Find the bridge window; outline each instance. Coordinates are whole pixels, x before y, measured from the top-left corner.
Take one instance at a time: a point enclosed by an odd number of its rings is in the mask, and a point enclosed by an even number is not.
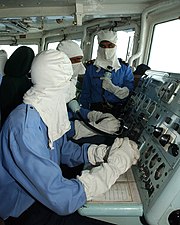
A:
[[[165,71],[167,72],[180,73],[180,56],[179,58],[180,50],[180,20],[172,20],[174,21],[170,21],[156,25],[154,29],[154,33],[151,48],[149,60],[148,65],[154,70]]]
[[[23,44],[25,45],[17,45],[13,46],[9,45],[0,45],[0,49],[2,49],[6,51],[8,56],[8,59],[14,51],[21,46],[26,46],[32,48],[32,51],[33,49],[35,56],[38,52],[38,45],[29,45]]]
[[[48,43],[48,49],[56,49],[59,43],[59,40],[58,42],[54,42]],[[79,39],[75,39],[77,40],[71,40],[75,42],[80,46],[81,44],[81,40]]]
[[[118,40],[117,45],[117,54],[118,58],[120,58],[127,62],[130,57],[131,57],[133,48],[134,35],[134,31],[117,31]],[[95,59],[97,55],[98,43],[97,38],[97,34],[94,39],[94,43],[92,55],[92,59]]]

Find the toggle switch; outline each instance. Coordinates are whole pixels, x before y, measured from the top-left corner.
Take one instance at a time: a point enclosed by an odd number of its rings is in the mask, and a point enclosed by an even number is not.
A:
[[[160,137],[159,142],[163,147],[167,144],[169,143],[170,139],[171,136],[168,134],[164,134]]]
[[[154,127],[153,135],[157,138],[162,134],[163,130],[163,128],[161,127]]]

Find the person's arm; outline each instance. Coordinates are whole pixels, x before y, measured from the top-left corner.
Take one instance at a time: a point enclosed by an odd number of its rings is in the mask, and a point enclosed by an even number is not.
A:
[[[28,116],[25,119],[21,124],[17,130],[16,121],[13,122],[13,126],[4,129],[8,129],[1,140],[4,156],[4,162],[9,173],[31,196],[55,212],[60,215],[66,215],[74,212],[85,203],[86,199],[85,193],[82,184],[77,179],[68,180],[63,177],[59,164],[61,155],[60,154],[59,149],[48,149],[48,141],[46,131],[43,126],[40,125],[37,120],[32,121],[33,125],[26,122],[35,119]]]
[[[67,141],[66,139],[66,135],[64,135],[63,140],[63,142],[60,147],[61,158],[61,162],[62,164],[66,164],[67,166],[72,167],[79,165],[82,163],[89,163],[88,158],[87,152],[90,145],[91,144],[84,144],[81,146],[71,141]]]
[[[78,119],[82,119],[79,116],[79,112],[81,116],[84,120],[88,120],[88,113],[91,111],[88,109],[84,108],[80,106],[79,102],[75,99],[72,100],[67,104],[68,108],[68,116],[70,120]]]
[[[69,109],[68,112],[68,116],[70,121],[71,127],[71,128],[66,134],[68,139],[72,139],[74,136],[76,132],[75,127],[75,121],[80,120],[82,119],[80,118],[79,117],[79,116],[77,112],[73,112],[71,108],[67,108]],[[82,117],[84,120],[88,121],[88,113],[91,111],[87,109],[85,109],[79,106],[79,112]],[[77,102],[76,106],[78,104],[78,102],[76,100],[72,100],[72,101],[76,101]],[[78,107],[74,107],[76,108]]]
[[[32,117],[26,114],[18,129],[16,129],[16,121],[10,121],[15,125],[7,127],[8,123],[6,123],[5,131],[1,140],[3,152],[4,162],[9,173],[30,195],[55,212],[60,215],[67,215],[75,211],[84,204],[86,200],[90,200],[95,196],[105,193],[115,182],[118,177],[129,169],[132,164],[136,163],[139,157],[139,152],[136,144],[127,138],[123,139],[116,139],[111,148],[106,145],[91,145],[88,149],[88,159],[91,164],[94,165],[101,163],[102,164],[89,171],[85,171],[76,179],[67,180],[63,177],[58,164],[61,155],[55,144],[54,149],[47,148],[47,131],[41,120],[39,122]],[[109,151],[109,155],[106,164],[104,161]],[[61,137],[59,140],[60,147],[63,141]]]
[[[86,109],[82,107],[81,106],[80,113],[83,118],[83,119],[88,121],[88,113],[91,112],[89,109]]]
[[[103,88],[111,93],[112,93],[121,100],[126,98],[127,97],[128,97],[130,91],[133,90],[134,86],[134,77],[133,75],[130,67],[126,65],[122,64],[121,67],[121,69],[117,72],[117,76],[115,84],[114,84],[112,80],[107,77],[100,78],[103,80],[102,85]],[[118,82],[117,83],[117,78],[119,77],[119,79],[123,79],[121,84],[120,86]]]
[[[109,190],[114,183],[115,183],[119,176],[127,171],[132,165],[136,163],[139,158],[139,151],[135,142],[131,141],[126,136],[124,139],[120,138],[116,138],[112,146],[108,147],[109,148],[107,151],[107,146],[101,146],[101,152],[103,156],[108,150],[109,154],[106,163],[102,161],[102,157],[95,158],[95,162],[102,162],[99,166],[95,167],[90,170],[85,170],[83,171],[81,176],[78,176],[78,179],[83,183],[86,194],[87,200],[90,200],[94,198],[94,197],[104,193]],[[93,156],[96,151],[96,148],[94,153],[94,150],[93,152]],[[97,152],[98,154],[100,149],[98,149]],[[100,154],[97,155],[100,156]]]

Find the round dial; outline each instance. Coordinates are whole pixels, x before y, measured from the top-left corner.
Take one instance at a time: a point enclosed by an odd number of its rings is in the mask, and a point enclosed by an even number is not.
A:
[[[157,180],[161,177],[163,173],[165,168],[165,164],[163,162],[157,169],[155,173],[155,177],[154,175],[155,180]]]

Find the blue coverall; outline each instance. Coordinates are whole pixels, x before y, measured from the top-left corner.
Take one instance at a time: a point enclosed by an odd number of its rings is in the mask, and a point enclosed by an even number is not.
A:
[[[82,90],[80,98],[80,102],[84,108],[90,109],[91,102],[92,103],[102,103],[106,101],[111,104],[115,105],[116,104],[122,103],[125,101],[120,99],[113,94],[108,91],[104,90],[102,87],[102,81],[100,78],[104,76],[105,71],[106,70],[102,68],[98,69],[95,65],[91,64],[89,64],[86,69],[86,72],[84,76],[83,81]],[[131,91],[133,90],[134,86],[134,77],[131,69],[129,65],[122,63],[120,60],[121,68],[115,72],[115,70],[112,71],[111,80],[114,85],[121,87],[126,87]]]
[[[4,219],[8,218],[10,216],[17,217],[37,200],[50,209],[60,215],[67,215],[74,212],[82,206],[86,201],[86,197],[84,189],[81,183],[78,179],[74,179],[68,180],[62,176],[62,172],[60,167],[60,163],[66,164],[71,167],[84,163],[88,163],[88,158],[87,151],[90,144],[83,144],[80,148],[80,146],[70,141],[67,141],[66,134],[53,143],[53,149],[50,149],[48,143],[47,128],[36,109],[29,105],[21,104],[14,110],[11,113],[4,124],[0,136],[1,147],[0,156],[0,197],[1,201],[0,208],[0,217]]]

